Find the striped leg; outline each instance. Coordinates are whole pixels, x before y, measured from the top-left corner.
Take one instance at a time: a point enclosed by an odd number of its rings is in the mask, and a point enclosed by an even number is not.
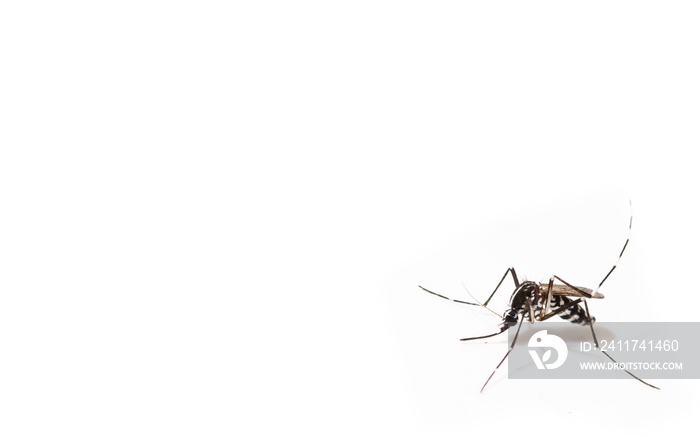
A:
[[[618,362],[610,356],[607,352],[600,350],[597,338],[593,327],[593,323],[591,323],[590,326],[592,334],[594,340],[595,348],[600,351],[614,363]],[[660,390],[659,388],[648,383],[625,369],[621,369],[625,372],[634,378],[642,383],[655,389]],[[587,316],[590,320],[591,318],[586,301],[584,299],[584,304]]]
[[[488,383],[505,360],[510,353],[514,349],[521,327],[523,322],[526,317],[522,316],[512,343],[511,344],[507,352],[503,358],[496,367],[485,383],[482,387],[480,393],[482,393]]]
[[[605,276],[596,289],[593,293],[594,297],[598,292],[598,291],[603,284],[608,278],[615,269],[616,269],[617,265],[622,257],[625,250],[630,240],[631,234],[633,216],[631,198],[629,202],[630,204],[630,219],[628,229],[628,234],[627,238],[619,255],[618,258],[613,266],[610,270]]]
[[[514,281],[516,289],[520,285],[517,276],[513,267],[508,268],[499,282],[496,288],[489,297],[483,304],[464,301],[453,299],[432,291],[424,287],[419,285],[419,288],[429,293],[453,302],[471,305],[487,307],[489,302],[503,282],[508,274],[510,272]]]

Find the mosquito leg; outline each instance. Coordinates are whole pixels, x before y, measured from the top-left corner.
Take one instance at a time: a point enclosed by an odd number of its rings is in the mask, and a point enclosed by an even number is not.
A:
[[[584,305],[586,312],[586,316],[591,329],[592,336],[594,340],[595,348],[600,350],[598,341],[593,327],[593,323],[594,321],[589,312],[587,303],[584,299]]]
[[[468,338],[463,338],[459,340],[461,341],[467,341],[492,337],[498,335],[502,333],[508,329],[508,325],[504,324],[500,331],[495,333],[483,336],[474,337]]]
[[[554,279],[554,277],[551,277],[549,281],[548,287],[547,290],[546,302],[545,306],[544,313],[545,314],[549,313],[550,305],[553,295],[552,296],[552,291]]]
[[[593,323],[590,323],[591,331],[592,332],[596,349],[599,350],[613,362],[617,364],[617,361],[610,356],[607,352],[600,350],[598,342],[593,327]],[[637,380],[641,382],[646,385],[658,390],[659,388],[646,382],[625,369],[620,369],[622,370]],[[584,304],[586,311],[587,316],[589,321],[592,319],[590,315],[586,301],[584,299]]]
[[[491,294],[488,299],[484,302],[484,306],[488,305],[489,302],[503,282],[508,274],[510,272],[514,281],[516,289],[520,286],[516,273],[513,267],[509,267],[506,271],[495,289]]]
[[[534,324],[535,320],[535,313],[533,307],[533,306],[529,300],[526,300],[525,302],[528,311],[530,324]]]
[[[505,360],[510,353],[514,349],[521,327],[523,322],[526,317],[522,316],[519,325],[513,340],[507,352],[503,358],[496,367],[485,383],[480,391],[481,394],[488,383]]]
[[[630,199],[630,220],[628,230],[628,234],[627,239],[624,244],[622,249],[615,263],[608,273],[607,273],[594,292],[594,296],[598,290],[608,278],[615,269],[616,269],[617,265],[622,257],[625,250],[630,240],[631,234],[632,223],[633,215],[631,211],[632,207]]]
[[[431,291],[424,287],[419,285],[419,288],[429,293],[439,297],[453,302],[471,305],[478,306],[482,306],[486,308],[489,302],[503,282],[510,271],[513,278],[516,288],[519,287],[519,282],[516,273],[513,267],[507,269],[496,288],[491,294],[487,300],[482,304],[464,301],[450,298],[441,294]]]

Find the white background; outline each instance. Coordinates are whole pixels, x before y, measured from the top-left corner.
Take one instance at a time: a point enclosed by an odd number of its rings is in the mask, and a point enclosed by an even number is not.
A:
[[[698,163],[700,80],[698,6],[692,2],[225,2],[28,2],[4,2],[0,11],[0,429],[3,435],[443,435],[655,433],[692,422],[700,404],[698,381],[658,380],[659,392],[632,380],[509,381],[504,367],[481,396],[477,392],[507,348],[504,337],[469,344],[456,339],[493,332],[499,320],[484,310],[451,303],[419,291],[418,283],[466,300],[462,284],[483,300],[509,265],[535,281],[555,274],[582,286],[594,287],[613,264],[627,235],[630,197],[634,207],[633,237],[619,267],[602,289],[607,299],[590,303],[598,321],[697,321]],[[501,314],[509,295],[503,290],[493,306]]]

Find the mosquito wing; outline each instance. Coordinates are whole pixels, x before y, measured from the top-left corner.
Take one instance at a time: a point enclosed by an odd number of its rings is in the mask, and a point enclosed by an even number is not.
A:
[[[562,296],[579,297],[588,298],[592,297],[593,290],[583,287],[571,287],[567,285],[563,284],[553,284],[552,289],[552,294],[555,295]],[[548,283],[541,283],[540,286],[545,292],[548,288]]]

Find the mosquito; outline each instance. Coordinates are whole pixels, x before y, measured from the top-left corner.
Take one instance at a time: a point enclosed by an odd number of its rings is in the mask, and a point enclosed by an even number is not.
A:
[[[556,275],[552,276],[547,283],[540,283],[532,281],[526,281],[520,282],[513,266],[507,269],[495,289],[486,301],[482,304],[467,291],[477,303],[448,298],[419,285],[422,290],[442,298],[458,303],[483,307],[502,318],[499,331],[488,335],[459,339],[463,341],[467,341],[493,337],[506,331],[512,326],[518,326],[513,340],[507,352],[481,388],[481,393],[515,346],[520,329],[525,319],[532,323],[539,321],[544,321],[556,316],[576,324],[590,326],[595,348],[601,350],[593,326],[595,318],[590,315],[586,299],[601,299],[605,296],[598,291],[618,265],[627,247],[630,240],[632,226],[632,213],[630,217],[627,238],[619,255],[616,262],[604,277],[595,290],[573,285]],[[502,316],[496,313],[487,306],[510,272],[515,286],[508,307]],[[628,374],[645,385],[658,390],[659,388],[644,381],[627,370],[622,369]],[[600,351],[613,362],[618,363],[605,351]]]

